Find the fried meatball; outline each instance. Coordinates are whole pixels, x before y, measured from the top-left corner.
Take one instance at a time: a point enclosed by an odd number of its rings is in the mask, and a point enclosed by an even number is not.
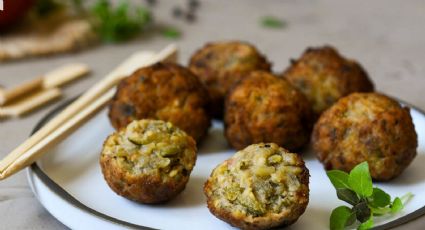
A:
[[[267,144],[262,143],[251,145],[238,152],[233,156],[216,167],[207,181],[204,186],[204,192],[207,198],[207,202],[210,212],[220,219],[236,227],[244,229],[266,229],[281,226],[287,226],[295,222],[304,212],[309,201],[309,172],[303,160],[298,154],[290,153],[286,150],[273,143]]]
[[[312,124],[312,114],[311,107],[304,95],[286,81],[267,72],[261,71],[254,71],[231,90],[226,98],[225,117],[225,135],[231,146],[237,149],[241,149],[251,144],[263,142],[272,142],[290,150],[296,150],[300,148],[309,141]]]
[[[355,93],[341,99],[329,109],[323,113],[315,125],[312,137],[313,147],[319,159],[324,165],[327,170],[332,169],[338,169],[348,172],[358,164],[364,161],[368,162],[372,178],[379,181],[384,181],[389,180],[397,176],[409,165],[416,155],[417,141],[417,136],[408,107],[401,107],[399,103],[381,94],[375,93]]]
[[[205,84],[207,86],[211,99],[210,111],[213,116],[221,119],[223,115],[224,99],[226,93],[236,81],[237,82],[243,78],[250,72],[254,70],[261,70],[270,71],[272,65],[259,52],[253,45],[244,42],[232,41],[227,42],[222,42],[210,43],[194,53],[190,60],[189,67]]]
[[[196,160],[196,144],[192,137],[188,136],[185,132],[169,123],[158,120],[140,120],[131,122],[128,126],[109,136],[104,143],[100,158],[100,163],[103,175],[107,183],[113,191],[120,195],[129,199],[143,203],[158,203],[170,200],[181,192],[185,187]]]
[[[335,48],[328,46],[314,48],[308,48],[300,58],[292,63],[284,73],[283,76],[306,96],[312,106],[317,118],[322,112],[328,108],[340,98],[354,92],[372,92],[374,88],[373,84],[365,71],[360,64],[353,60],[347,59],[339,54]]]
[[[120,82],[116,93],[110,105],[109,116],[111,123],[117,130],[125,126],[134,120],[147,118],[168,121],[182,129],[199,142],[203,136],[207,133],[211,120],[206,109],[209,97],[206,89],[196,76],[195,76],[187,69],[176,64],[168,63],[159,63],[152,66],[139,69],[131,75]]]

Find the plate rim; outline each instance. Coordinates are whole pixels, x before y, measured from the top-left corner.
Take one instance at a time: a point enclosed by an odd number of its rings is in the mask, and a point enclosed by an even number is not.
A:
[[[51,179],[47,174],[43,172],[35,161],[31,166],[27,168],[27,179],[30,186],[31,190],[41,205],[54,217],[62,223],[66,225],[61,219],[45,206],[45,205],[40,199],[34,187],[36,186],[33,178],[34,176],[55,195],[67,204],[91,217],[99,220],[108,222],[115,225],[123,227],[149,230],[153,230],[154,228],[136,224],[121,220],[97,211],[87,206],[79,201]],[[425,204],[424,206],[411,213],[389,222],[372,228],[375,230],[380,230],[393,228],[407,223],[425,215]],[[31,135],[37,131],[55,115],[79,97],[79,96],[67,100],[55,107],[39,120],[31,131]],[[386,95],[389,97],[410,108],[415,110],[425,117],[425,110],[424,110],[405,101],[395,97]]]

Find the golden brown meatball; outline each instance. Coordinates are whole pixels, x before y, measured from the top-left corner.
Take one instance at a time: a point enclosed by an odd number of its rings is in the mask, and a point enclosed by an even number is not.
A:
[[[134,120],[146,118],[168,121],[172,123],[186,132],[199,142],[204,135],[206,134],[211,122],[206,107],[209,99],[207,91],[197,77],[192,74],[189,70],[176,64],[168,63],[159,63],[152,66],[139,69],[131,75],[120,82],[116,93],[110,105],[109,116],[112,125],[118,130]]]
[[[250,72],[254,70],[261,70],[270,71],[271,67],[270,63],[259,52],[253,45],[244,42],[234,41],[230,41],[228,42],[220,42],[210,43],[203,47],[193,54],[190,60],[189,67],[205,84],[207,86],[211,99],[210,111],[214,117],[222,119],[223,114],[224,98],[226,93],[235,82],[237,82],[243,78]]]
[[[287,226],[295,222],[304,212],[309,201],[309,173],[302,159],[298,154],[290,153],[286,150],[273,143],[267,144],[262,143],[252,145],[238,152],[233,156],[216,167],[207,181],[204,186],[204,192],[207,198],[208,207],[212,214],[233,226],[244,229],[266,229],[281,226]]]
[[[362,66],[355,61],[347,59],[339,54],[335,48],[328,46],[314,48],[308,48],[298,60],[292,62],[291,66],[284,72],[283,76],[306,96],[313,107],[313,110],[317,117],[340,98],[354,92],[372,92],[374,88],[373,84]]]
[[[364,161],[368,162],[372,178],[376,180],[389,180],[397,176],[409,165],[416,155],[417,141],[417,135],[409,111],[407,107],[402,108],[399,103],[383,95],[375,93],[355,93],[341,99],[329,109],[323,113],[315,125],[312,137],[313,143],[313,147],[319,159],[324,165],[327,170],[332,169],[338,169],[348,172],[358,164]]]
[[[312,113],[311,108],[305,96],[285,80],[263,71],[255,71],[234,87],[229,93],[226,99],[225,116],[225,135],[230,145],[237,149],[241,149],[251,144],[262,142],[272,142],[291,150],[295,150],[300,148],[309,141],[310,134],[312,126]]]
[[[129,199],[144,203],[160,203],[171,199],[181,192],[185,187],[196,160],[196,144],[194,140],[183,131],[175,127],[170,123],[157,120],[142,120],[138,121],[134,121],[124,128],[119,131],[112,134],[106,140],[100,158],[101,169],[105,179],[113,191],[120,195]]]

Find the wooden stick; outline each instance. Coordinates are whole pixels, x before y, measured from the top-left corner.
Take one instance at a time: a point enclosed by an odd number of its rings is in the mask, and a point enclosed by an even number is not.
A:
[[[61,66],[45,74],[43,80],[43,87],[46,88],[53,88],[61,86],[71,81],[81,77],[84,76],[90,72],[89,68],[86,64],[82,63],[70,63],[72,64],[67,64],[63,66]]]
[[[43,78],[41,77],[36,77],[38,78],[33,79],[15,87],[10,89],[4,89],[0,94],[0,105],[3,105],[23,95],[36,90],[42,88],[43,84]]]
[[[31,148],[35,145],[40,142],[64,123],[68,120],[75,116],[86,107],[94,102],[98,98],[118,83],[121,79],[130,74],[138,68],[149,65],[176,55],[177,49],[175,45],[170,45],[152,58],[152,53],[140,52],[135,53],[109,74],[103,79],[92,87],[75,101],[29,138],[15,149],[0,162],[0,179],[4,179],[14,173],[5,173],[7,169],[20,157],[26,153]]]
[[[9,104],[17,105],[17,103],[22,104],[24,99],[28,97],[28,100],[34,100],[33,94],[38,91],[40,92],[43,88],[47,89],[54,88],[61,86],[67,83],[88,73],[89,69],[87,65],[80,63],[75,63],[62,66],[49,72],[43,76],[38,77],[8,90],[4,89],[0,89],[0,105]],[[54,91],[45,91],[51,93]]]
[[[0,178],[3,179],[8,177],[33,163],[37,159],[49,148],[53,146],[65,138],[78,128],[82,124],[90,118],[105,106],[110,100],[116,92],[112,89],[94,101],[77,114],[63,124],[46,137],[36,144],[30,149],[28,151],[21,155],[13,162],[1,173]]]
[[[38,107],[37,103],[42,104],[57,97],[52,95],[57,95],[58,90],[43,91],[43,89],[49,89],[59,87],[88,73],[89,69],[87,65],[80,63],[74,63],[61,66],[49,72],[43,76],[29,81],[8,90],[4,89],[0,89],[0,105],[8,104],[7,109],[1,108],[0,109],[8,112],[3,112],[3,116],[5,115],[18,116]],[[37,96],[41,98],[48,95],[52,97],[43,103],[40,101],[32,101],[36,98],[32,96],[38,92]],[[28,111],[22,105],[24,104],[29,107]],[[24,99],[29,101],[24,103]],[[26,111],[19,111],[23,109]],[[18,107],[17,104],[21,104]]]
[[[13,104],[0,107],[0,116],[10,116],[14,117],[23,115],[61,96],[61,91],[57,88],[50,89],[37,91],[34,93],[13,103]]]

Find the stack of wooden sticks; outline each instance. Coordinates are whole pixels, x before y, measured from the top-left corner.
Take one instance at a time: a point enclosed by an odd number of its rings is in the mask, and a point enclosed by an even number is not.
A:
[[[41,76],[8,89],[0,88],[0,118],[9,117],[17,117],[28,113],[60,97],[62,93],[59,87],[88,74],[90,70],[86,64],[80,63],[73,63],[61,66]]]

